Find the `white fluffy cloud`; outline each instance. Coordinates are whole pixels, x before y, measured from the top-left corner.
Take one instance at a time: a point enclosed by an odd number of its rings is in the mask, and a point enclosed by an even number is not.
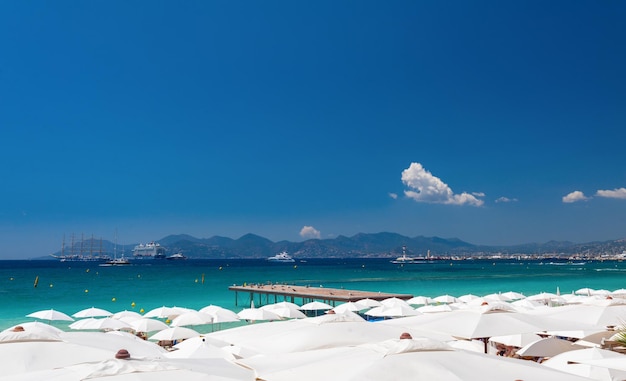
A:
[[[586,197],[583,192],[579,191],[574,191],[562,197],[562,201],[565,203],[572,203],[581,201],[585,201],[589,200],[589,197]]]
[[[599,190],[596,192],[596,196],[600,197],[611,198],[626,199],[626,188],[617,188],[619,189],[609,190]]]
[[[484,204],[483,200],[478,199],[475,195],[467,193],[455,194],[449,186],[436,176],[434,176],[419,163],[412,163],[409,167],[402,172],[402,182],[411,189],[404,192],[406,196],[418,202],[435,203],[461,205],[467,204],[476,206],[480,206]],[[483,193],[474,193],[482,198]]]
[[[519,201],[515,198],[510,198],[506,197],[502,196],[504,197],[500,197],[494,201],[497,203],[503,203],[515,202]]]
[[[319,239],[321,235],[320,231],[311,226],[305,226],[301,229],[300,234],[300,236],[308,239],[315,238]]]
[[[389,197],[391,197],[393,199],[397,199],[398,197],[399,196],[395,193],[389,193]]]

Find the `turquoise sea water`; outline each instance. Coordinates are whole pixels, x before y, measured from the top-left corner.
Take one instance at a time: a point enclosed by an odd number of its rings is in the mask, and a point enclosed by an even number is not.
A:
[[[236,311],[248,306],[247,295],[239,295],[239,301],[228,288],[232,284],[277,282],[314,287],[341,288],[368,291],[401,293],[434,297],[443,294],[458,296],[466,294],[484,295],[495,292],[517,291],[529,295],[541,292],[553,292],[570,293],[582,287],[613,290],[626,287],[626,262],[598,261],[573,263],[564,261],[526,261],[502,260],[444,261],[436,263],[403,266],[390,263],[388,259],[314,259],[293,264],[268,263],[262,260],[197,260],[175,261],[144,260],[125,267],[99,267],[97,263],[44,261],[0,261],[0,330],[21,322],[33,320],[24,316],[34,311],[53,308],[70,315],[82,309],[95,306],[115,312],[123,310],[147,311],[165,305],[199,309],[212,303]],[[68,323],[54,323],[62,327]],[[38,276],[38,286],[33,285]]]

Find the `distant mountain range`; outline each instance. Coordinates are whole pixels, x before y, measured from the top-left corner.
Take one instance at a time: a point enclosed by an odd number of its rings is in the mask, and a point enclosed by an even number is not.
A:
[[[282,251],[286,251],[297,258],[364,257],[396,257],[402,254],[402,247],[406,246],[408,255],[425,255],[429,250],[433,256],[491,254],[499,253],[506,254],[554,254],[558,255],[581,254],[617,254],[626,250],[626,239],[580,244],[552,241],[544,243],[533,243],[511,246],[487,246],[475,245],[456,238],[424,237],[425,236],[409,237],[394,233],[382,232],[370,234],[360,233],[351,237],[341,236],[330,239],[311,239],[301,242],[280,241],[276,242],[254,234],[247,234],[237,239],[218,236],[207,238],[198,238],[184,234],[167,236],[157,241],[166,248],[168,255],[180,252],[190,258],[222,259],[231,258],[266,258]],[[132,250],[135,245],[115,245],[108,241],[103,241],[102,246],[105,253],[112,254],[115,249],[118,256],[123,252],[128,257],[132,256]],[[100,242],[92,244],[88,241],[82,243],[83,250],[96,250],[94,246],[99,248]],[[76,243],[73,251],[77,252]],[[66,246],[65,253],[69,252]]]

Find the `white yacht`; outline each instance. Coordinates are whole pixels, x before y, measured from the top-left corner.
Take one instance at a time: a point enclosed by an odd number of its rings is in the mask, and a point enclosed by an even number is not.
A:
[[[391,261],[391,263],[396,264],[415,264],[432,263],[433,261],[431,257],[430,256],[430,249],[426,257],[407,257],[406,254],[406,246],[403,246],[403,253],[401,257],[397,257],[396,259]]]
[[[282,252],[266,259],[268,260],[266,261],[275,262],[292,263],[296,261],[285,251]]]

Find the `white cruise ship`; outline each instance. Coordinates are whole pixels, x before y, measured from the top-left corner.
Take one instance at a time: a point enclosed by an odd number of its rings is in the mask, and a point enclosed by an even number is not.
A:
[[[141,259],[144,258],[153,258],[157,259],[166,257],[165,254],[166,249],[158,243],[150,242],[146,244],[140,244],[136,246],[133,250],[133,257]]]

